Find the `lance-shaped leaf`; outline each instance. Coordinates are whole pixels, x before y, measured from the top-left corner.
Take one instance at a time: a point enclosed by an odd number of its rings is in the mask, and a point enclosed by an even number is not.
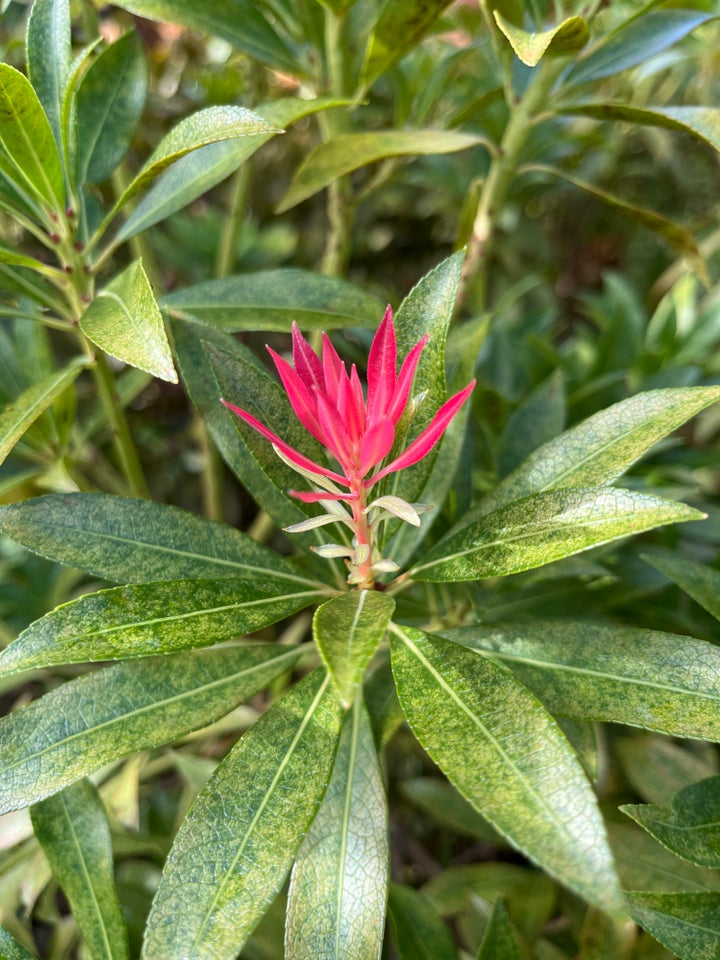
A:
[[[610,822],[608,828],[611,846],[623,888],[627,890],[651,890],[658,893],[671,892],[720,892],[720,876],[718,872],[696,866],[678,858],[648,834],[634,825]]]
[[[521,960],[519,949],[506,908],[502,900],[498,899],[495,903],[478,953],[477,960]]]
[[[704,518],[703,514],[685,505],[634,492],[605,487],[554,490],[529,496],[498,509],[440,542],[410,574],[416,579],[434,581],[454,581],[504,576],[543,565],[604,543],[670,523]]]
[[[628,896],[632,918],[675,955],[680,960],[717,960],[719,955],[720,933],[720,893],[668,893],[630,892]]]
[[[415,48],[423,36],[432,26],[452,0],[426,0],[421,5],[414,0],[390,0],[378,8],[380,12],[372,32],[366,53],[362,74],[363,87],[369,86],[380,76],[392,67],[410,51]]]
[[[344,706],[349,707],[366,668],[384,635],[396,604],[392,598],[374,591],[353,590],[327,602],[317,609],[313,621],[314,638]]]
[[[106,352],[161,379],[176,383],[177,377],[162,317],[141,260],[137,260],[111,281],[94,299],[79,321],[81,329],[90,340]]]
[[[59,149],[62,145],[61,122],[61,106],[70,72],[71,44],[71,25],[69,0],[35,0],[31,8],[27,31],[27,68],[29,77],[47,116]]]
[[[183,955],[197,960],[233,960],[281,886],[304,835],[316,813],[329,780],[340,731],[341,710],[324,670],[318,670],[302,681],[267,711],[233,748],[194,803],[175,840],[148,921],[143,953],[144,960],[174,960]]]
[[[536,698],[503,667],[467,649],[408,627],[392,627],[393,666],[400,702],[413,731],[432,758],[472,804],[519,849],[563,883],[599,907],[613,914],[622,912],[622,899],[597,802],[575,755],[555,721]]]
[[[14,939],[4,927],[0,926],[0,956],[5,960],[35,960],[35,957]]]
[[[642,558],[675,583],[714,617],[720,621],[720,572],[701,564],[674,557],[647,555]]]
[[[583,48],[589,39],[589,26],[582,16],[570,16],[557,26],[542,32],[528,32],[507,21],[498,10],[493,10],[495,21],[519,59],[528,66],[535,67],[545,55],[567,55]]]
[[[374,325],[381,308],[379,302],[348,282],[335,277],[327,277],[299,269],[284,268],[205,281],[172,293],[162,299],[161,306],[175,315],[230,332],[245,330],[263,330],[289,333],[293,321],[303,328],[329,330],[337,327]]]
[[[47,856],[55,878],[69,901],[72,913],[94,960],[129,960],[128,935],[114,881],[111,836],[104,808],[96,789],[88,780],[81,780],[32,808],[31,815],[36,836]]]
[[[382,946],[388,877],[387,811],[384,785],[368,717],[359,696],[345,720],[331,779],[321,807],[299,851],[293,868],[288,901],[285,941],[286,960],[341,960],[351,957],[355,960],[378,960]]]
[[[687,134],[720,152],[720,109],[702,106],[655,106],[643,108],[611,103],[589,103],[561,109],[562,114],[584,116],[599,120],[613,120],[663,128]]]
[[[422,894],[411,888],[392,883],[389,890],[388,913],[392,929],[394,943],[397,949],[400,960],[457,960],[458,953],[448,930],[432,905]]]
[[[0,464],[4,461],[19,439],[29,428],[75,380],[84,366],[88,363],[87,358],[76,358],[65,367],[30,387],[0,413]]]
[[[393,157],[445,154],[467,149],[486,142],[483,137],[455,131],[429,130],[388,130],[384,131],[355,133],[338,136],[317,146],[310,152],[297,171],[283,199],[277,209],[278,213],[284,212],[313,195],[342,176],[376,161]]]
[[[8,64],[0,63],[0,146],[10,162],[1,166],[23,190],[28,190],[40,198],[52,208],[58,209],[63,205],[64,191],[63,175],[59,153],[52,129],[36,93],[26,77]]]
[[[128,659],[206,646],[256,631],[298,611],[323,595],[318,589],[304,589],[268,574],[262,579],[178,580],[120,587],[84,596],[59,607],[30,626],[0,654],[0,675],[59,664]]]
[[[143,45],[137,33],[129,32],[105,49],[91,65],[83,77],[76,95],[77,113],[77,184],[100,183],[108,179],[127,152],[144,108],[147,91],[147,70]]]
[[[589,623],[550,622],[509,625],[496,628],[469,627],[448,631],[444,635],[502,662],[555,713],[595,720],[627,724],[679,736],[720,741],[720,647],[703,641],[654,631]]]
[[[714,869],[720,868],[720,776],[713,776],[687,786],[674,795],[671,809],[651,804],[625,805],[619,808],[638,823],[661,843],[678,856],[698,865]]]
[[[66,684],[0,720],[0,813],[19,809],[51,795],[76,780],[132,752],[166,743],[215,721],[292,666],[300,651],[271,645],[250,645],[240,648],[183,652],[172,657],[163,656],[114,665]]]
[[[295,584],[316,585],[304,577],[297,575],[282,557],[230,526],[212,521],[183,510],[150,501],[96,494],[61,494],[25,501],[0,508],[0,530],[34,552],[114,582],[141,583],[164,579],[237,577],[250,575],[278,577]]]

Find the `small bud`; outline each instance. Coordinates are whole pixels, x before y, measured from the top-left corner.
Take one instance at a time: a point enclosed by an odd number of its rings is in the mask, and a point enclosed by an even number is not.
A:
[[[73,245],[73,247],[77,252],[81,252],[84,248],[82,242],[80,241],[75,241]]]
[[[65,215],[70,219],[74,218],[76,214],[75,215],[75,211],[71,206],[67,206],[65,210]]]
[[[67,264],[63,266],[63,269],[66,274],[72,274],[73,272],[73,267],[68,264]]]
[[[57,233],[53,232],[49,233],[49,238],[51,242],[56,244],[60,242],[60,237]]]
[[[50,218],[54,223],[58,222],[58,216],[56,212],[51,210],[50,214]]]
[[[89,304],[90,302],[90,298],[87,294],[83,294],[81,297],[81,301],[85,304]]]

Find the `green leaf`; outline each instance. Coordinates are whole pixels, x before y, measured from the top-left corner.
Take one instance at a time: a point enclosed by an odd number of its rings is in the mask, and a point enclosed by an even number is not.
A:
[[[77,91],[77,184],[100,183],[108,179],[127,153],[144,108],[147,92],[147,70],[143,45],[138,34],[129,32],[103,50],[84,75]]]
[[[633,825],[609,822],[608,829],[612,850],[624,890],[646,889],[657,893],[698,892],[720,892],[720,876],[717,872],[695,866],[675,856],[646,833]]]
[[[655,106],[643,108],[611,103],[592,103],[565,108],[558,112],[567,115],[584,116],[599,120],[618,121],[663,128],[686,134],[720,152],[720,109],[706,106]]]
[[[288,901],[285,942],[286,960],[346,960],[378,960],[382,946],[388,877],[387,811],[384,785],[369,721],[362,700],[358,696],[351,712],[346,717],[330,782],[322,804],[300,849],[293,868]]]
[[[25,76],[6,63],[0,63],[0,146],[9,160],[8,171],[21,189],[30,191],[52,208],[61,210],[64,206],[64,184],[60,156],[51,126],[35,91]]]
[[[427,752],[471,803],[516,847],[577,893],[612,914],[623,912],[622,901],[601,817],[594,796],[575,755],[555,721],[536,698],[504,668],[470,650],[411,628],[392,626],[393,669],[400,701],[413,731]]]
[[[453,131],[431,130],[387,130],[372,132],[354,133],[338,136],[317,146],[310,152],[297,171],[283,199],[277,209],[278,214],[284,212],[313,195],[342,176],[371,163],[392,157],[444,154],[464,150],[484,142],[484,137]]]
[[[253,632],[291,615],[322,596],[322,591],[292,586],[285,580],[266,574],[263,579],[171,580],[104,590],[62,605],[30,626],[0,654],[0,676],[49,665],[134,658],[206,646]]]
[[[14,939],[4,927],[0,926],[0,957],[3,960],[35,960],[35,957],[30,953]]]
[[[148,922],[142,957],[148,960],[175,960],[182,956],[192,956],[193,960],[233,960],[282,884],[305,833],[316,813],[328,782],[340,732],[341,711],[324,670],[318,670],[305,679],[268,710],[229,753],[197,799],[179,831],[167,862]]]
[[[169,382],[177,383],[177,377],[162,317],[141,260],[136,260],[97,294],[79,321],[80,328],[91,341],[106,352],[131,365]]]
[[[627,804],[619,808],[634,820],[661,843],[678,856],[698,865],[714,869],[720,868],[720,776],[712,776],[683,788],[674,795],[671,809],[651,804]]]
[[[449,781],[436,776],[422,776],[403,780],[400,786],[402,795],[408,799],[410,803],[439,824],[459,833],[474,837],[496,845],[502,845],[502,839],[490,824],[465,799]]]
[[[30,387],[0,413],[0,464],[4,461],[20,438],[29,428],[75,380],[83,367],[87,366],[87,358],[76,358],[64,368]]]
[[[557,26],[542,32],[528,32],[514,25],[504,18],[498,10],[493,10],[493,16],[498,26],[510,44],[517,57],[527,66],[535,67],[545,55],[565,55],[576,52],[586,45],[589,38],[589,26],[582,16],[571,16]]]
[[[714,617],[720,621],[720,572],[698,563],[673,557],[646,555],[642,558],[675,583]]]
[[[196,651],[121,663],[82,677],[57,688],[0,720],[0,813],[28,806],[58,791],[78,779],[133,752],[166,743],[213,722],[258,691],[294,664],[300,650],[267,644],[228,649]]]
[[[557,369],[531,393],[509,416],[501,434],[497,456],[498,470],[501,476],[506,476],[519,467],[544,442],[555,440],[562,434],[565,424],[566,410],[563,375],[561,369]]]
[[[47,856],[55,878],[68,900],[74,917],[94,960],[127,960],[129,956],[128,936],[114,881],[111,836],[104,808],[96,789],[88,780],[80,780],[60,793],[43,801],[30,811],[36,836]]]
[[[503,901],[498,899],[495,904],[476,960],[521,960],[517,942]]]
[[[640,727],[679,736],[720,741],[720,686],[717,679],[720,674],[720,648],[704,641],[648,630],[572,621],[507,625],[498,628],[468,627],[447,631],[444,635],[507,665],[520,682],[529,687],[553,713]]]
[[[425,0],[421,3],[411,0],[388,0],[379,7],[380,13],[371,35],[362,72],[362,80],[363,88],[370,86],[376,79],[388,70],[418,45],[420,40],[440,16],[452,0]]]
[[[437,582],[478,579],[507,575],[534,568],[608,542],[666,524],[703,518],[703,514],[685,505],[634,492],[605,487],[554,490],[529,496],[500,508],[442,540],[411,572],[412,578]]]
[[[237,577],[251,575],[279,577],[292,583],[316,586],[313,582],[297,575],[282,557],[234,528],[173,507],[149,501],[95,494],[61,494],[32,499],[0,508],[0,528],[5,534],[38,554],[115,582],[140,583],[165,579]]]
[[[571,68],[564,80],[565,84],[577,84],[593,81],[616,74],[646,62],[649,58],[673,45],[701,24],[711,20],[713,16],[693,10],[665,9],[650,12],[634,18],[626,25],[604,38]]]
[[[424,896],[412,888],[391,883],[389,889],[388,912],[399,960],[457,960],[458,954],[448,930],[433,907]]]
[[[68,0],[36,0],[32,5],[27,30],[27,69],[30,80],[46,113],[58,147],[62,147],[61,110],[65,90],[70,74],[71,44],[71,20]]]
[[[720,893],[671,893],[659,894],[647,892],[632,892],[628,895],[632,918],[681,960],[718,960],[720,956]]]
[[[0,263],[5,263],[28,267],[31,269],[39,272],[48,271],[47,265],[36,259],[27,255],[16,249],[7,247],[3,244],[0,244]]]
[[[252,330],[290,332],[293,319],[301,328],[327,330],[339,327],[377,325],[382,315],[382,304],[347,281],[294,268],[281,268],[206,281],[171,293],[161,300],[161,307],[174,315],[230,332]]]
[[[365,670],[383,637],[395,608],[395,601],[390,597],[374,591],[353,590],[326,602],[316,610],[313,620],[313,631],[315,641],[336,688],[341,701],[347,709],[352,703],[356,688],[361,682]]]

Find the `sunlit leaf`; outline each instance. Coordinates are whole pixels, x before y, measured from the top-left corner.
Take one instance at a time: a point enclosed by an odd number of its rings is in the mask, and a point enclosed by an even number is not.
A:
[[[720,931],[720,893],[666,893],[630,892],[629,897],[631,916],[657,940],[669,949],[680,960],[717,960],[719,955]]]
[[[545,55],[566,55],[582,49],[589,39],[589,26],[582,16],[573,16],[566,19],[557,26],[542,32],[528,32],[516,26],[504,18],[498,10],[494,10],[493,15],[498,26],[509,42],[518,58],[527,66],[535,67]]]
[[[707,106],[654,106],[642,108],[622,104],[608,103],[590,103],[561,109],[560,113],[589,117],[593,119],[618,121],[663,128],[687,134],[720,152],[720,109]]]

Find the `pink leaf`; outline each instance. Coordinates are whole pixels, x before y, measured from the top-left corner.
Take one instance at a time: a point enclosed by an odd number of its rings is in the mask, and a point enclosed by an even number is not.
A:
[[[422,351],[429,338],[425,334],[418,343],[413,347],[403,363],[396,383],[394,392],[387,413],[394,424],[398,422],[407,405],[409,394]]]
[[[396,372],[396,341],[391,307],[387,306],[383,320],[374,337],[369,354],[367,372],[368,391],[367,408],[368,418],[372,423],[383,416],[395,388]]]
[[[295,369],[309,392],[314,387],[324,390],[324,382],[323,371],[321,362],[301,333],[296,323],[292,323],[293,358]]]

